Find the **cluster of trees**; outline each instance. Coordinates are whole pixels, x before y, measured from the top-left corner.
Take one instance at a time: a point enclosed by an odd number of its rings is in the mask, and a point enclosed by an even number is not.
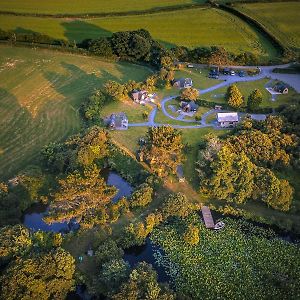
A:
[[[75,282],[73,278],[75,270],[75,262],[73,257],[67,252],[61,248],[62,236],[58,234],[39,232],[32,233],[26,228],[21,225],[10,226],[2,227],[0,231],[0,260],[1,266],[4,270],[0,279],[1,285],[1,298],[6,299],[20,299],[21,295],[23,299],[65,299],[67,294],[74,286]]]
[[[73,136],[63,143],[51,143],[42,149],[42,161],[45,167],[50,171],[56,173],[65,173],[79,169],[82,169],[89,166],[95,162],[98,162],[107,157],[108,153],[109,140],[108,133],[100,127],[95,126],[89,128],[85,133]]]
[[[198,166],[197,170],[199,174],[201,183],[201,191],[207,195],[214,198],[240,204],[245,202],[250,199],[262,201],[273,208],[279,210],[286,211],[290,209],[293,196],[293,189],[287,180],[278,178],[276,174],[280,169],[290,164],[291,156],[290,149],[292,149],[298,144],[295,136],[291,134],[283,133],[283,123],[280,117],[269,116],[265,122],[256,122],[249,120],[245,121],[235,134],[222,141],[215,137],[209,140],[205,149],[200,150]]]
[[[258,89],[253,90],[250,94],[247,100],[247,104],[246,102],[245,104],[244,97],[235,84],[228,87],[226,95],[226,99],[227,101],[229,106],[235,108],[240,108],[246,105],[248,110],[250,111],[254,111],[258,109],[263,100],[262,92]]]
[[[183,160],[183,156],[182,152],[184,146],[182,140],[181,133],[177,130],[169,126],[163,126],[159,127],[153,127],[149,128],[147,134],[145,138],[145,144],[141,147],[140,152],[140,159],[148,163],[150,167],[155,174],[160,177],[164,177],[170,174],[176,174],[177,166],[181,164]]]
[[[187,100],[194,101],[198,99],[199,95],[199,91],[197,89],[193,88],[185,88],[180,91],[180,98],[181,100],[185,100],[185,101]]]

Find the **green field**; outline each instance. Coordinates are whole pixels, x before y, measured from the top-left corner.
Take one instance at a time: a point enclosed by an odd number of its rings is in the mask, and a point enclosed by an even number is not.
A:
[[[143,67],[132,64],[107,62],[93,58],[45,50],[36,50],[25,48],[16,48],[1,46],[0,52],[0,179],[6,179],[15,174],[28,164],[37,162],[39,152],[42,146],[52,141],[58,141],[79,130],[81,125],[79,114],[79,107],[83,100],[97,87],[101,87],[103,83],[110,79],[122,82],[132,79],[137,81],[142,80],[151,72]]]
[[[263,24],[266,28],[278,38],[279,38],[284,45],[295,49],[300,50],[300,2],[284,2],[282,3],[266,3],[244,4],[237,5],[236,8],[242,12],[252,17]]]
[[[115,31],[133,30],[143,28],[148,30],[156,40],[163,42],[166,46],[183,45],[189,47],[218,45],[224,47],[229,51],[237,53],[244,51],[250,51],[257,54],[262,57],[267,58],[274,57],[276,52],[269,42],[259,34],[251,27],[242,21],[228,13],[215,9],[208,9],[198,8],[198,9],[169,12],[146,15],[119,17],[98,18],[87,20],[61,19],[2,15],[0,19],[0,28],[3,30],[14,30],[18,32],[37,32],[48,35],[54,38],[65,39],[72,41],[80,41],[86,38],[90,38],[94,39],[103,36],[109,36]]]
[[[24,1],[18,0],[0,0],[0,10],[3,11],[25,13],[64,14],[98,13],[107,12],[123,12],[143,10],[186,4],[202,3],[202,0],[195,1],[191,0],[166,0],[162,1],[158,0],[112,0],[108,1],[90,0],[87,1],[83,0],[76,0],[71,2],[66,0],[39,1],[35,0],[28,0]]]
[[[271,100],[271,94],[265,89],[265,85],[270,83],[270,79],[261,79],[261,80],[245,82],[240,82],[236,83],[237,86],[247,102],[248,97],[253,90],[258,89],[262,92],[263,97],[263,101],[260,107],[272,107],[276,108],[282,104],[291,102],[296,97],[300,96],[291,88],[289,89],[289,93],[285,95],[277,95],[275,102]],[[225,96],[228,87],[223,87],[208,93],[203,94],[200,98],[205,100],[217,102],[222,103],[226,103]]]

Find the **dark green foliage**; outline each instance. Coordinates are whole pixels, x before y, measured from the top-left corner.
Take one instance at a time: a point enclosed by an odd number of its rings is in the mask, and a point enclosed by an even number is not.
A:
[[[143,207],[147,205],[152,201],[153,191],[153,190],[148,184],[144,183],[145,184],[141,184],[132,194],[129,200],[130,206],[134,208],[135,207]]]
[[[113,259],[119,259],[123,257],[124,253],[124,252],[121,247],[120,249],[117,245],[115,241],[111,239],[107,239],[100,245],[95,253],[96,260],[99,265],[101,265],[105,262],[109,261]]]
[[[45,254],[37,254],[27,258],[19,258],[9,264],[1,279],[2,291],[2,299],[10,300],[23,299],[54,299],[63,300],[74,285],[74,281],[73,277],[75,270],[74,258],[67,252],[60,247]]]
[[[252,111],[256,110],[262,102],[263,101],[263,97],[261,91],[259,89],[255,89],[255,90],[251,92],[248,98],[247,105],[248,109]]]
[[[142,262],[132,271],[127,282],[126,282],[121,286],[120,291],[112,296],[112,300],[142,300],[146,299],[157,300],[174,300],[175,296],[171,290],[166,286],[159,284],[157,280],[157,275],[152,266],[144,262]]]
[[[165,219],[171,216],[184,217],[188,216],[188,214],[192,211],[192,207],[187,198],[184,194],[180,193],[175,193],[177,194],[171,194],[166,197],[162,205],[162,210],[163,218]]]
[[[109,57],[113,56],[113,52],[110,41],[106,38],[102,37],[104,38],[102,38],[95,40],[90,40],[88,43],[87,47],[88,51],[89,51],[96,55],[104,57]]]
[[[91,121],[95,123],[101,123],[101,119],[100,114],[103,107],[106,104],[113,100],[113,97],[110,96],[103,91],[101,90],[95,90],[93,93],[87,100],[83,105],[82,108],[83,115],[86,120]]]

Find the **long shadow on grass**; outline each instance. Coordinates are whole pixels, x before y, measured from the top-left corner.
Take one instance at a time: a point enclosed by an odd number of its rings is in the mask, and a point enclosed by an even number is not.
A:
[[[71,42],[75,41],[79,42],[86,39],[97,39],[101,37],[105,37],[110,36],[113,34],[111,32],[107,30],[93,24],[85,22],[80,20],[75,20],[77,21],[64,22],[60,24],[65,28],[64,36]]]
[[[62,62],[61,64],[67,72],[62,73],[45,71],[44,76],[50,83],[55,90],[60,94],[64,96],[67,100],[71,100],[73,107],[75,104],[75,108],[78,108],[84,98],[90,95],[95,88],[102,88],[103,84],[108,80],[118,80],[118,78],[110,73],[102,69],[98,70],[95,66],[95,69],[89,73],[88,73],[77,66],[73,64]]]

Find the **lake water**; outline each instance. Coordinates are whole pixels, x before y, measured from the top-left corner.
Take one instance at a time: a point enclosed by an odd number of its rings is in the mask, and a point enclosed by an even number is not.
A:
[[[55,232],[67,232],[78,228],[77,224],[73,222],[67,223],[69,222],[55,222],[51,224],[44,223],[43,216],[47,215],[48,207],[49,206],[39,203],[34,204],[28,209],[24,212],[23,219],[23,224],[27,227],[35,231],[39,230]],[[103,175],[108,185],[113,185],[118,189],[118,193],[116,195],[112,200],[112,202],[117,202],[121,197],[125,196],[129,196],[133,191],[133,187],[129,183],[116,173],[108,170],[105,170],[102,175]]]

